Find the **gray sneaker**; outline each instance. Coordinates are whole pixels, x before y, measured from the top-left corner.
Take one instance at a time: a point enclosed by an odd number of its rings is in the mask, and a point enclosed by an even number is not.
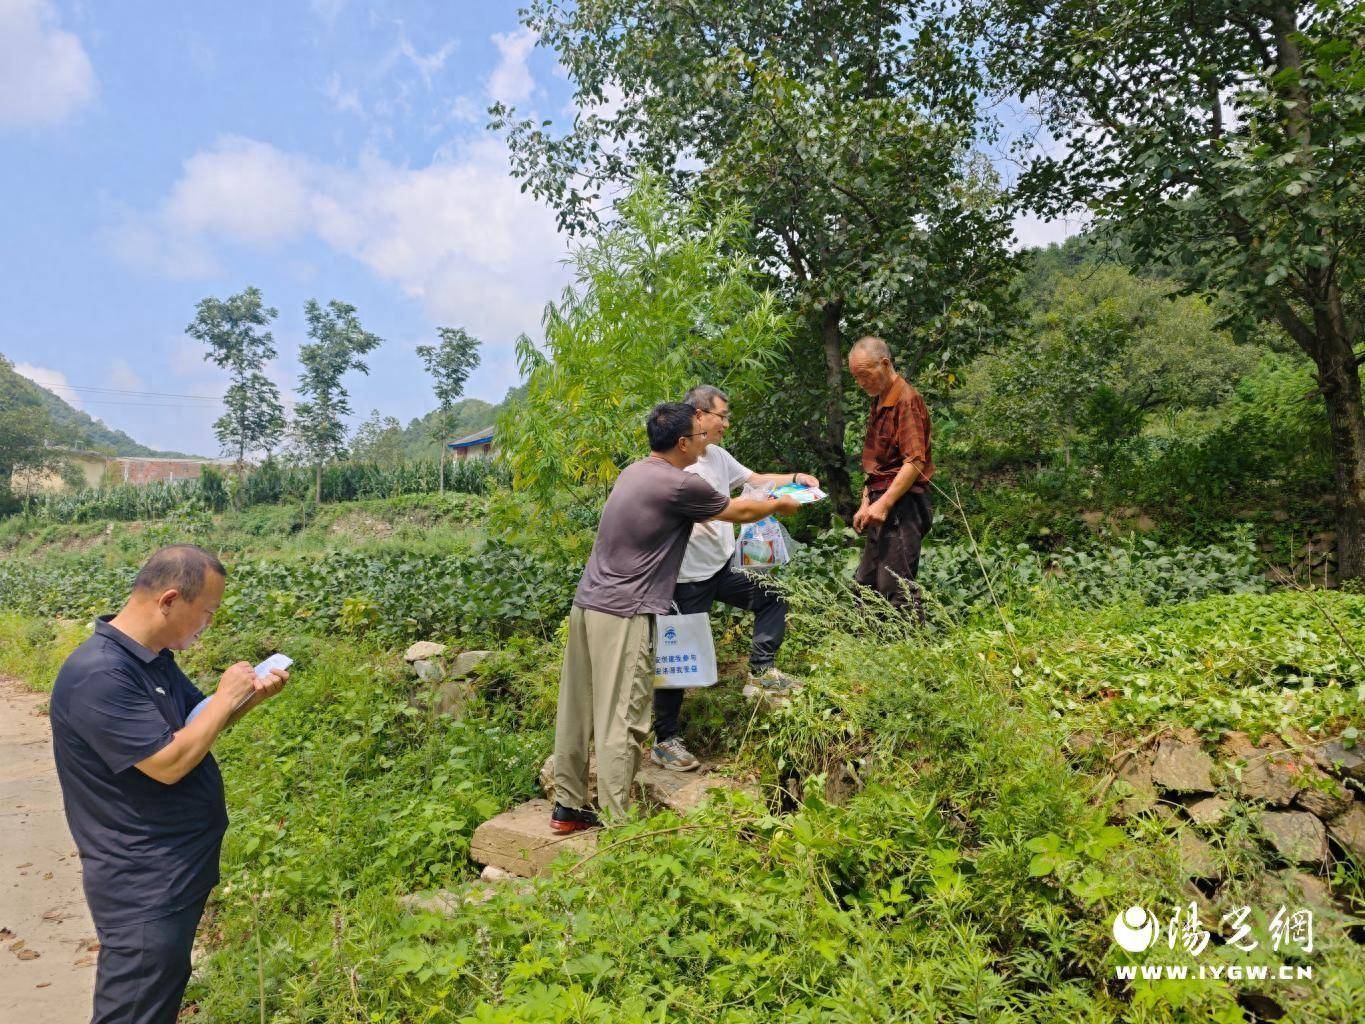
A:
[[[678,772],[686,772],[696,770],[700,765],[700,761],[690,753],[678,737],[673,737],[653,746],[650,754],[651,762],[668,770]]]
[[[762,690],[770,694],[783,695],[789,695],[801,690],[804,684],[801,680],[779,670],[773,666],[760,673],[751,673],[749,677],[749,683],[744,689],[745,695],[753,695],[752,691]]]

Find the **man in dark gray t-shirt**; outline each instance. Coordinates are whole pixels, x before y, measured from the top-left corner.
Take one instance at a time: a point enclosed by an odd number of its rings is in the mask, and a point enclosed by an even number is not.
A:
[[[652,454],[622,471],[603,510],[595,543],[574,599],[560,684],[555,747],[556,804],[550,821],[554,831],[571,832],[599,824],[588,806],[588,748],[595,739],[598,757],[598,795],[601,808],[615,818],[625,814],[640,752],[650,727],[653,674],[654,616],[667,613],[693,524],[713,519],[734,523],[754,522],[774,513],[787,514],[799,507],[794,498],[729,500],[696,475],[683,472],[704,450],[705,432],[697,429],[695,409],[680,403],[663,403],[653,409],[646,423]]]
[[[730,500],[697,475],[684,472],[661,457],[654,455],[628,466],[618,478],[603,511],[595,544],[574,598],[574,606],[625,618],[642,613],[667,614],[679,569],[694,523],[710,520],[726,509]]]

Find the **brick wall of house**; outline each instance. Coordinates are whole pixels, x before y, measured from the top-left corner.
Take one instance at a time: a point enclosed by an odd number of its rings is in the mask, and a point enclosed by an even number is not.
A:
[[[194,460],[142,459],[131,457],[122,457],[115,460],[113,471],[115,479],[134,484],[142,484],[160,481],[196,479],[201,475],[204,462]]]

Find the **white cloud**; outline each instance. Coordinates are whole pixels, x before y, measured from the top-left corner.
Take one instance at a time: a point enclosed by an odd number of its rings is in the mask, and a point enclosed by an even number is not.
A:
[[[400,27],[399,40],[397,47],[399,53],[410,61],[420,74],[426,87],[431,89],[433,77],[442,70],[448,57],[454,52],[456,45],[455,40],[448,40],[438,49],[429,54],[423,54],[417,51],[408,38],[405,31]]]
[[[109,388],[128,391],[142,391],[146,389],[143,380],[126,360],[122,358],[116,358],[113,362],[107,379]]]
[[[424,168],[401,167],[371,155],[352,168],[322,164],[255,140],[229,136],[191,157],[164,200],[148,214],[126,214],[109,233],[110,243],[126,261],[175,276],[199,276],[213,271],[215,246],[224,242],[267,249],[313,238],[354,259],[419,302],[436,322],[463,324],[490,341],[537,329],[543,304],[564,284],[565,272],[558,262],[566,250],[550,212],[521,191],[508,172],[504,144],[485,137],[463,144]]]
[[[362,117],[364,116],[364,110],[357,90],[343,88],[340,75],[336,72],[332,72],[328,77],[323,88],[324,95],[332,102],[335,109],[340,112],[350,112]]]
[[[180,234],[159,215],[143,215],[127,208],[117,208],[111,219],[114,223],[101,231],[104,241],[117,257],[127,265],[179,279],[189,280],[208,276],[216,272],[217,265],[209,248],[198,238]]]
[[[268,245],[296,235],[308,215],[308,166],[303,160],[289,156],[269,144],[230,135],[219,140],[211,149],[196,154],[185,162],[183,174],[164,203],[162,214],[170,225],[187,235],[214,234],[241,243]]]
[[[369,160],[355,173],[333,178],[327,191],[316,198],[317,232],[329,245],[358,259],[382,278],[398,285],[406,294],[420,300],[434,320],[464,324],[493,340],[536,329],[543,303],[559,289],[565,276],[557,261],[565,252],[565,241],[557,234],[552,214],[522,192],[507,170],[506,153],[501,143],[482,138],[457,150],[451,158],[418,170],[395,167],[381,160]]]
[[[529,56],[538,38],[535,32],[524,27],[512,32],[493,34],[492,39],[500,54],[500,60],[488,80],[486,87],[489,98],[509,104],[522,102],[530,98],[535,88],[535,82],[528,65]]]
[[[0,126],[31,126],[58,122],[68,117],[94,97],[96,86],[92,65],[80,40],[76,35],[58,27],[55,10],[49,0],[0,0]]]
[[[77,392],[70,390],[69,380],[65,374],[57,370],[26,363],[15,363],[13,369],[19,374],[53,393],[74,407],[81,408],[81,401]]]
[[[484,121],[486,110],[479,102],[466,95],[461,95],[456,97],[450,106],[449,115],[454,122],[463,124],[476,125],[480,124]]]

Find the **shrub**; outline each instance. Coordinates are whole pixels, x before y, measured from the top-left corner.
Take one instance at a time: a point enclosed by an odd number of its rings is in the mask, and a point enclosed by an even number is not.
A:
[[[232,629],[287,625],[312,635],[365,631],[381,641],[395,644],[432,636],[507,637],[517,630],[548,636],[566,613],[578,573],[569,567],[532,559],[524,551],[494,542],[468,555],[366,554],[334,551],[295,560],[247,560],[230,564],[228,586],[217,619]],[[0,563],[0,606],[35,616],[82,619],[116,609],[126,598],[137,567],[105,564],[100,557],[85,556],[47,563]]]

